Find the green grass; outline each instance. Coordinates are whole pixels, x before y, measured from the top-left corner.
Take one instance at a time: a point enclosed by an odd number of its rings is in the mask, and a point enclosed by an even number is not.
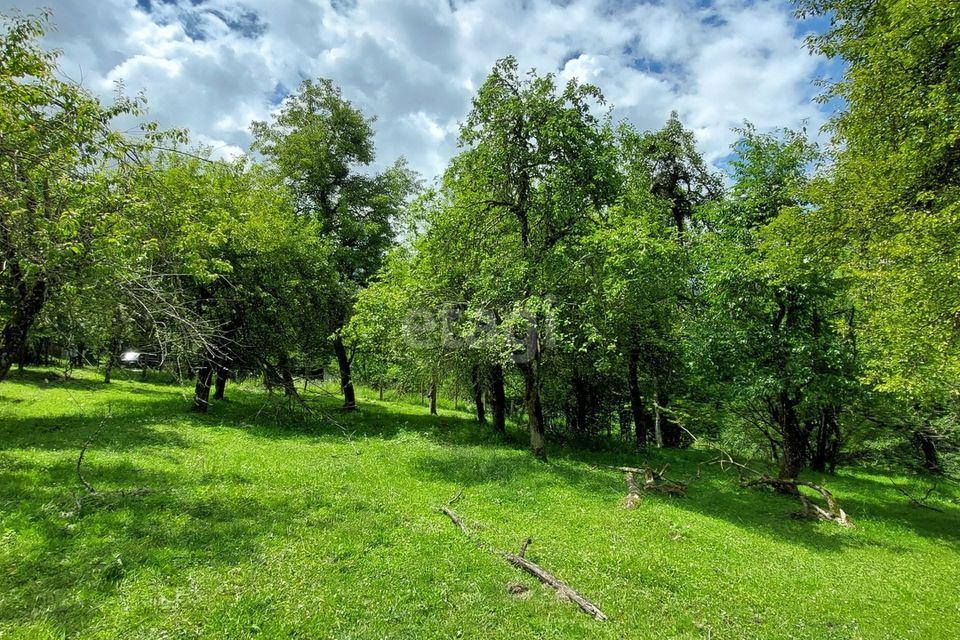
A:
[[[911,507],[888,481],[919,487],[921,480],[858,470],[822,477],[857,523],[856,530],[784,517],[795,505],[788,498],[738,487],[736,477],[709,466],[685,498],[647,496],[637,510],[623,510],[624,479],[598,465],[644,462],[630,453],[554,450],[548,463],[535,462],[518,442],[498,442],[464,414],[447,410],[432,418],[423,407],[365,401],[355,415],[336,412],[336,399],[321,393],[310,401],[328,417],[299,418],[255,390],[228,389],[228,402],[215,403],[206,417],[188,414],[188,390],[155,382],[123,379],[105,387],[89,372],[65,383],[49,372],[34,370],[0,383],[0,637],[7,638],[452,638],[959,638],[960,634],[960,501],[951,490],[938,491],[938,513]],[[437,509],[462,488],[457,508],[482,542],[510,550],[532,536],[529,555],[599,605],[611,620],[597,622],[494,555],[471,544]],[[650,453],[650,463],[671,463],[671,474],[683,478],[709,453]],[[105,425],[86,454],[83,471],[98,493],[84,498],[74,469],[79,450],[103,420]],[[523,598],[508,592],[511,582],[530,588]]]

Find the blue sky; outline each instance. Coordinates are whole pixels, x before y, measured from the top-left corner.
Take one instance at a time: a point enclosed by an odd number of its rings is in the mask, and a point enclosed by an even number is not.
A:
[[[376,115],[378,163],[387,164],[401,154],[428,179],[438,174],[454,152],[458,123],[468,111],[472,95],[497,58],[513,53],[522,66],[596,83],[615,107],[614,115],[647,130],[660,127],[673,109],[697,135],[700,147],[711,161],[721,163],[735,137],[731,130],[747,119],[762,129],[805,124],[815,133],[826,119],[825,110],[812,100],[818,89],[811,83],[819,76],[838,73],[838,66],[812,55],[802,46],[805,34],[825,28],[824,21],[797,22],[788,2],[755,0],[667,0],[659,2],[631,2],[624,0],[10,0],[0,0],[0,7],[31,11],[51,7],[57,30],[49,36],[50,44],[63,50],[62,70],[94,92],[109,96],[119,80],[131,94],[143,89],[150,103],[150,116],[165,126],[188,127],[195,142],[212,146],[217,154],[228,156],[246,151],[250,121],[267,118],[284,94],[306,77],[329,77],[342,87],[345,95],[370,115]]]

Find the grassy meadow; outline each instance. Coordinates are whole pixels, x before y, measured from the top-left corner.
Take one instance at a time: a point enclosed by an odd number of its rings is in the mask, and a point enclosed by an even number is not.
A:
[[[546,464],[528,455],[521,435],[502,443],[464,413],[447,408],[431,417],[423,406],[376,401],[374,393],[361,394],[361,410],[345,415],[332,395],[316,388],[307,395],[314,414],[288,410],[284,401],[253,388],[228,387],[227,401],[213,403],[207,416],[188,413],[190,390],[157,380],[140,381],[134,373],[104,386],[94,372],[78,371],[66,382],[53,370],[31,369],[0,384],[0,638],[788,638],[960,638],[960,502],[956,488],[940,486],[930,504],[943,512],[912,507],[890,482],[919,491],[930,484],[925,479],[843,468],[836,476],[805,476],[829,486],[858,526],[853,529],[785,516],[796,504],[789,498],[739,486],[736,475],[709,465],[683,498],[647,494],[636,510],[623,509],[624,479],[604,465],[670,464],[668,475],[685,478],[713,454],[706,451],[632,453],[625,449],[587,450],[554,447]],[[601,623],[461,534],[438,509],[462,489],[455,508],[482,543],[515,551],[527,536],[533,538],[527,556],[573,586],[610,616]],[[81,471],[96,493],[84,491],[76,472],[77,454],[92,437]]]

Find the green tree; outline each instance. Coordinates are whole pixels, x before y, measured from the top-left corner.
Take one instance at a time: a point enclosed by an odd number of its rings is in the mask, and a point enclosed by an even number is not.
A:
[[[143,112],[143,100],[118,96],[114,104],[107,106],[78,86],[58,78],[56,53],[44,50],[38,42],[47,29],[49,15],[33,16],[0,16],[0,175],[0,246],[3,252],[0,280],[0,381],[25,345],[29,331],[47,302],[64,287],[93,279],[92,272],[123,240],[130,174],[151,144],[164,137],[152,124],[143,126],[145,136],[135,141],[110,128],[111,121],[120,116],[140,116]]]
[[[611,208],[604,223],[588,238],[592,245],[590,254],[601,259],[593,298],[603,316],[609,343],[615,350],[621,363],[625,362],[627,388],[637,447],[644,447],[651,435],[659,446],[677,443],[679,438],[663,437],[668,430],[665,420],[661,420],[661,405],[666,405],[674,361],[675,329],[681,299],[684,295],[687,282],[685,254],[672,227],[677,206],[675,202],[666,200],[654,185],[653,171],[657,170],[659,150],[651,159],[651,137],[639,135],[624,125],[619,134],[619,164],[623,177],[623,186],[617,204]],[[685,200],[684,211],[694,204]]]
[[[728,197],[706,215],[705,222],[710,231],[699,236],[698,253],[705,268],[699,287],[706,306],[700,326],[709,364],[734,388],[734,399],[764,415],[772,442],[781,453],[780,476],[793,479],[811,458],[810,437],[817,430],[823,433],[825,447],[835,444],[838,414],[845,398],[855,387],[856,374],[851,329],[847,323],[849,303],[829,264],[813,260],[797,239],[812,214],[806,192],[808,166],[816,157],[816,151],[800,133],[761,134],[748,125],[734,148],[733,185]]]
[[[352,355],[344,341],[343,330],[350,317],[355,296],[377,271],[394,239],[393,222],[400,214],[408,196],[415,190],[415,178],[402,159],[381,174],[361,173],[374,162],[372,122],[342,96],[341,92],[330,80],[322,79],[316,82],[305,80],[297,92],[286,97],[278,114],[269,122],[253,122],[252,129],[254,140],[253,149],[263,154],[288,182],[294,193],[297,210],[304,217],[319,222],[319,232],[331,242],[333,262],[340,279],[337,319],[332,334],[332,342],[339,368],[345,408],[352,409],[356,404],[351,375]]]
[[[813,51],[846,63],[843,76],[825,88],[822,101],[839,100],[842,105],[829,125],[835,141],[831,174],[817,193],[819,215],[811,221],[810,244],[820,249],[820,258],[839,261],[851,277],[856,295],[862,348],[872,383],[880,389],[892,390],[920,402],[941,402],[944,389],[955,387],[960,375],[960,306],[956,293],[960,288],[960,124],[960,9],[956,2],[921,2],[917,0],[796,0],[799,16],[829,16],[830,28],[807,41]]]
[[[710,169],[697,149],[694,133],[684,128],[675,110],[662,129],[645,135],[639,145],[643,161],[648,167],[650,178],[650,190],[654,196],[666,202],[679,238],[682,239],[696,209],[722,195],[722,184],[719,176]]]
[[[461,129],[460,144],[467,149],[454,160],[446,178],[451,189],[451,206],[444,208],[458,234],[446,234],[446,249],[469,269],[465,279],[475,293],[468,302],[475,317],[489,316],[514,338],[512,360],[522,376],[531,447],[535,455],[545,457],[545,426],[542,398],[545,337],[549,336],[547,321],[554,308],[552,299],[560,279],[577,256],[565,251],[596,222],[597,213],[611,203],[616,191],[617,176],[613,162],[612,133],[606,120],[594,114],[604,105],[598,88],[572,81],[559,90],[552,75],[520,74],[515,58],[500,59],[478,92],[471,111]]]
[[[288,395],[294,395],[291,357],[296,354],[305,365],[320,358],[337,314],[337,280],[332,265],[330,244],[323,238],[318,221],[301,217],[295,210],[294,194],[273,172],[241,160],[236,162],[208,161],[198,155],[172,154],[157,155],[138,183],[139,231],[144,249],[142,272],[156,276],[147,280],[153,298],[141,304],[146,308],[158,303],[191,320],[192,335],[180,336],[176,344],[197,375],[193,409],[206,412],[215,373],[217,377],[216,395],[222,398],[225,382],[236,369],[262,370],[282,384]]]

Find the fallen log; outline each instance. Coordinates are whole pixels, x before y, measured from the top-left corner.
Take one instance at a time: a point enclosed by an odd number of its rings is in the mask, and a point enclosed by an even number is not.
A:
[[[528,537],[522,545],[519,554],[511,553],[477,543],[477,544],[502,557],[512,565],[532,575],[545,584],[551,587],[562,597],[573,602],[584,612],[599,620],[608,620],[607,616],[595,605],[567,584],[560,580],[537,564],[523,557],[532,540]],[[440,510],[470,539],[471,535],[460,516],[446,505]]]
[[[744,483],[744,487],[768,486],[784,493],[794,495],[800,500],[803,510],[792,515],[834,522],[844,527],[851,528],[855,526],[849,516],[845,513],[832,493],[820,485],[806,481],[775,478],[764,475],[759,478]],[[818,491],[826,503],[826,508],[818,505],[798,490],[802,486]]]

